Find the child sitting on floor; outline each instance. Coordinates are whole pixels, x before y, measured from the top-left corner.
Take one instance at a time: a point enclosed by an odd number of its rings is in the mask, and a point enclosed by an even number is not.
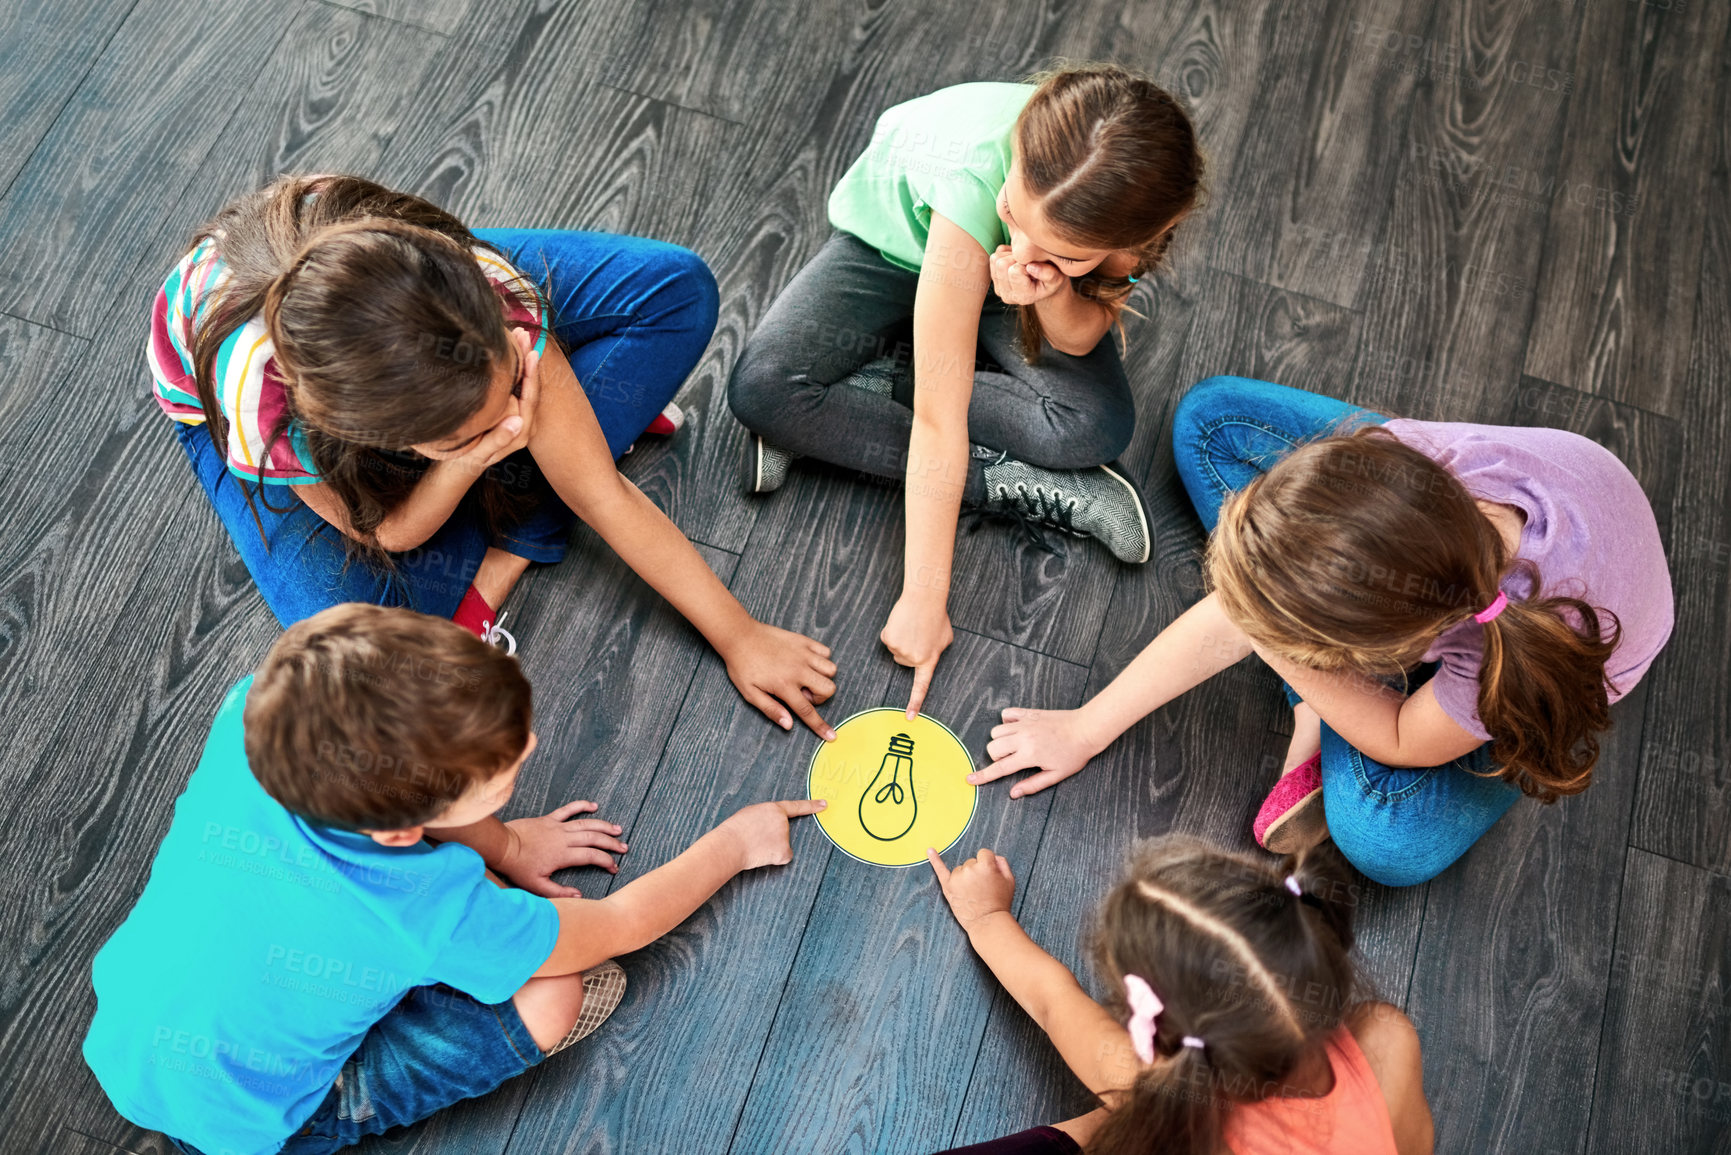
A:
[[[612,956],[637,950],[673,929],[739,871],[790,861],[789,818],[821,809],[819,802],[766,802],[741,809],[675,859],[597,901],[551,882],[551,872],[581,863],[612,867],[619,826],[573,815],[596,809],[586,801],[504,825],[496,817],[533,747],[530,688],[514,659],[450,622],[400,609],[345,603],[290,627],[261,666],[227,693],[135,908],[95,957],[92,977],[99,1004],[82,1053],[119,1112],[137,1125],[165,1132],[181,1152],[324,1154],[492,1089],[593,1030],[619,1002],[626,983]]]
[[[1158,1151],[1165,1155],[1295,1155],[1344,1151],[1359,1155],[1420,1155],[1432,1151],[1432,1121],[1423,1094],[1419,1042],[1411,1022],[1394,1006],[1362,1000],[1350,949],[1353,887],[1332,847],[1276,862],[1230,853],[1193,838],[1168,836],[1143,845],[1099,910],[1093,941],[1094,964],[1115,993],[1113,1010],[1094,1002],[1066,967],[1035,945],[1009,912],[1015,884],[1007,861],[987,850],[951,871],[931,852],[944,895],[983,961],[1050,1038],[1066,1064],[1105,1105],[1081,1117],[953,1151],[949,1155],[1126,1155]]]

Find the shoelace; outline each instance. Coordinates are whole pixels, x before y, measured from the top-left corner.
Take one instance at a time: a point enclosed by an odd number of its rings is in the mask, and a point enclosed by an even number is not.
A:
[[[483,620],[481,640],[496,646],[500,644],[500,639],[503,639],[507,656],[515,656],[517,645],[514,636],[500,625],[508,611],[501,611],[496,621],[490,622]]]
[[[1054,489],[1048,496],[1045,486],[1035,484],[1031,494],[1025,483],[1019,482],[1013,487],[1017,496],[1011,499],[1009,486],[1000,484],[997,488],[997,493],[1000,498],[1013,503],[1012,507],[1024,512],[1040,523],[1074,533],[1073,514],[1077,503],[1075,499],[1066,500],[1060,491]]]
[[[1054,545],[1051,537],[1045,530],[1051,527],[1050,523],[1033,516],[1026,502],[1015,502],[1001,509],[995,509],[984,506],[969,507],[961,511],[957,524],[967,523],[967,533],[973,534],[987,521],[1005,521],[1015,525],[1028,543],[1047,553],[1062,557],[1067,555],[1067,551]],[[1001,495],[1006,495],[1009,487],[1001,485],[996,487]]]

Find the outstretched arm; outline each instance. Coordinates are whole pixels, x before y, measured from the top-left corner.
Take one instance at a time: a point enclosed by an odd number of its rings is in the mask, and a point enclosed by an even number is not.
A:
[[[1217,597],[1210,593],[1174,620],[1101,692],[1077,710],[1037,710],[1013,707],[1002,711],[1003,723],[993,729],[987,752],[993,764],[969,776],[969,782],[983,783],[1023,770],[1039,768],[1040,772],[1014,786],[1012,797],[1034,793],[1071,776],[1137,721],[1176,697],[1246,657],[1251,651],[1250,639],[1224,614]]]
[[[914,305],[914,367],[916,386],[905,479],[906,532],[903,589],[879,637],[897,662],[914,669],[913,687],[906,711],[911,718],[921,709],[939,659],[954,637],[947,611],[956,527],[969,467],[968,411],[974,384],[974,364],[980,314],[990,281],[986,255],[979,243],[952,221],[933,213]]]
[[[1129,1086],[1138,1067],[1127,1030],[1085,991],[1070,970],[1031,940],[1009,910],[1015,883],[1007,860],[984,848],[978,854],[950,871],[933,849],[927,854],[947,901],[977,953],[1008,992],[1046,1034],[1077,1078],[1096,1094]]]
[[[833,695],[835,667],[828,648],[812,639],[759,622],[733,597],[674,523],[618,471],[593,412],[565,357],[552,355],[538,364],[538,397],[527,446],[550,483],[570,508],[605,540],[631,568],[691,622],[725,660],[730,678],[749,702],[784,728],[791,728],[794,713],[822,737],[833,737],[833,732],[813,707]]]

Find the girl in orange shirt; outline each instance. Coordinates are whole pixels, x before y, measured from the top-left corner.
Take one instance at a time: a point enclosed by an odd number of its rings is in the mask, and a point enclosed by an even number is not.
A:
[[[1095,966],[1114,994],[1109,1007],[1094,1001],[1065,966],[1032,942],[1009,911],[1015,885],[1008,863],[988,849],[951,871],[930,852],[944,894],[980,956],[1103,1106],[1087,1115],[949,1152],[953,1155],[1118,1155],[1158,1151],[1165,1155],[1297,1155],[1341,1151],[1361,1155],[1430,1155],[1433,1136],[1415,1028],[1397,1007],[1364,999],[1352,955],[1352,914],[1358,892],[1337,853],[1327,846],[1276,862],[1230,853],[1192,837],[1168,836],[1142,845],[1098,911],[1092,941]]]

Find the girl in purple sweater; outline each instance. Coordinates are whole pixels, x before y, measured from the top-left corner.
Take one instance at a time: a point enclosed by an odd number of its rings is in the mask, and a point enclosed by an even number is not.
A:
[[[1296,720],[1284,770],[1254,823],[1257,840],[1275,852],[1290,853],[1330,837],[1364,874],[1388,885],[1429,880],[1465,852],[1523,793],[1546,803],[1587,788],[1599,755],[1597,734],[1610,726],[1609,704],[1633,689],[1668,639],[1674,622],[1670,576],[1652,509],[1637,481],[1614,454],[1586,438],[1562,430],[1395,420],[1305,391],[1234,377],[1214,377],[1191,389],[1174,415],[1177,471],[1211,536],[1205,561],[1210,593],[1164,629],[1109,686],[1077,710],[1006,709],[987,749],[994,763],[970,778],[980,783],[1033,767],[1041,771],[1011,789],[1019,797],[1067,778],[1141,717],[1255,651],[1283,677]]]

